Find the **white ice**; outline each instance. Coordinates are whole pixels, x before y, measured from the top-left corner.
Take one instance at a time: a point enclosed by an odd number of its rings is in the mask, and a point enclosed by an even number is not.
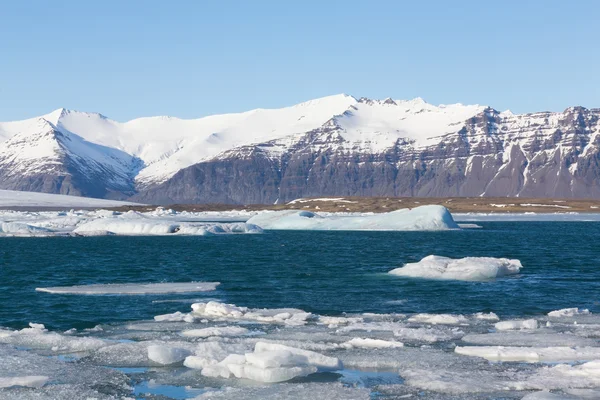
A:
[[[0,377],[0,388],[8,388],[18,386],[24,387],[39,388],[45,385],[50,378],[46,376],[16,376],[14,377]]]
[[[429,205],[408,209],[403,209],[387,213],[378,214],[341,216],[333,215],[324,216],[307,211],[291,210],[264,212],[251,217],[247,222],[269,230],[344,230],[348,231],[363,230],[406,231],[459,229],[458,225],[454,221],[451,214],[445,207],[436,205]]]
[[[549,347],[526,347],[504,346],[456,346],[455,352],[462,355],[485,358],[490,361],[511,361],[536,362],[564,362],[587,361],[600,359],[600,347],[569,347],[565,346]]]
[[[0,210],[0,236],[91,236],[114,235],[182,235],[208,236],[212,235],[229,234],[261,233],[262,229],[257,226],[243,222],[256,213],[242,211],[220,212],[177,212],[160,208],[145,212],[137,212],[133,211],[121,212],[105,210],[37,211],[26,211]]]
[[[468,257],[460,259],[453,259],[445,257],[430,255],[415,263],[407,263],[402,267],[389,271],[390,274],[399,276],[432,279],[472,281],[483,281],[490,280],[495,278],[519,273],[522,266],[519,260],[514,260],[503,258],[479,257]]]
[[[138,295],[153,294],[182,293],[201,292],[214,291],[219,284],[218,282],[189,282],[187,283],[136,283],[114,284],[101,284],[81,285],[58,287],[35,288],[36,291],[58,294],[100,295],[112,294],[117,295]]]
[[[365,338],[354,338],[342,344],[349,348],[363,348],[367,349],[374,348],[378,349],[381,348],[393,348],[404,347],[403,343],[392,340],[388,340]]]
[[[567,308],[563,309],[552,311],[548,313],[548,316],[554,318],[571,317],[583,315],[587,315],[591,314],[588,309],[570,308]]]
[[[435,314],[422,313],[414,315],[407,320],[410,322],[415,322],[435,325],[439,324],[444,325],[453,325],[464,324],[468,322],[467,318],[461,315],[443,314]]]
[[[169,365],[181,362],[192,353],[187,349],[173,347],[165,345],[150,345],[147,350],[149,359],[159,364],[165,365]]]
[[[527,320],[510,320],[498,322],[494,325],[495,329],[499,331],[516,330],[533,330],[538,328],[538,321],[534,319],[529,319]]]
[[[240,307],[230,304],[226,304],[214,301],[206,303],[196,303],[192,304],[192,311],[191,315],[195,317],[202,317],[216,319],[235,319],[251,320],[268,323],[279,323],[287,325],[304,325],[313,315],[302,310],[289,308],[281,309],[251,309],[244,307]]]
[[[246,335],[250,332],[247,328],[235,326],[228,326],[224,327],[212,327],[197,329],[192,329],[183,331],[181,335],[189,337],[206,338],[215,336],[222,337],[230,337]]]

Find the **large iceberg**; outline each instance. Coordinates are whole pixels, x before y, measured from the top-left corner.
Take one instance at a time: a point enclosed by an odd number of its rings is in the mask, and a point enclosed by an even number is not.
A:
[[[430,255],[415,263],[410,263],[406,264],[402,267],[392,270],[388,273],[395,275],[409,277],[449,280],[480,281],[490,280],[495,278],[519,273],[522,266],[519,260],[514,259],[483,257],[467,257],[459,259]]]
[[[350,231],[359,230],[398,231],[435,230],[458,229],[459,227],[446,207],[435,205],[428,205],[409,209],[405,209],[379,214],[334,216],[330,215],[326,216],[307,211],[290,210],[265,212],[252,217],[246,222],[270,230],[346,230]]]

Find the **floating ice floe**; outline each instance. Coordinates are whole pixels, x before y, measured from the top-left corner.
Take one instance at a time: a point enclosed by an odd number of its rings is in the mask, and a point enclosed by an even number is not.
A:
[[[257,225],[264,229],[273,230],[377,230],[395,231],[436,230],[459,229],[449,212],[444,206],[430,205],[407,209],[403,209],[387,213],[366,215],[336,216],[325,216],[307,211],[288,210],[265,212],[256,215],[250,218],[247,223]]]
[[[587,315],[591,314],[588,309],[570,308],[567,308],[563,309],[552,311],[547,314],[550,317],[554,318],[571,317],[583,315]]]
[[[244,354],[230,354],[217,364],[207,363],[203,356],[189,356],[183,364],[190,368],[200,369],[203,376],[228,378],[232,376],[268,383],[284,382],[297,377],[309,375],[318,371],[328,371],[341,369],[342,365],[339,359],[327,356],[314,352],[274,343],[257,342],[253,352]]]
[[[461,315],[443,314],[434,314],[423,313],[419,314],[415,314],[407,320],[410,322],[413,322],[429,324],[435,325],[439,324],[444,325],[456,325],[465,323],[469,322],[467,318]]]
[[[498,322],[494,325],[495,329],[499,331],[516,330],[531,330],[538,329],[538,324],[537,320],[533,319],[526,320],[510,320]]]
[[[122,295],[166,294],[169,293],[185,293],[214,291],[220,282],[189,282],[187,283],[151,283],[139,284],[135,283],[117,284],[101,284],[81,285],[58,287],[35,288],[36,291],[57,294],[103,295],[109,294]]]
[[[182,332],[183,337],[184,336],[190,337],[205,338],[217,336],[220,337],[231,337],[247,335],[250,332],[247,328],[235,326],[228,326],[224,327],[212,327],[197,329],[186,330]]]
[[[404,347],[404,344],[400,342],[387,340],[366,338],[354,338],[344,343],[343,346],[351,348],[363,348],[367,349],[374,348],[395,348]]]
[[[490,361],[512,361],[535,362],[565,362],[588,361],[600,359],[600,347],[569,347],[565,346],[551,347],[526,347],[504,346],[456,346],[455,352],[462,355],[480,357]]]
[[[207,303],[196,303],[192,304],[192,316],[199,317],[237,320],[235,319],[251,320],[268,323],[280,323],[288,325],[304,325],[313,315],[302,310],[289,308],[281,309],[251,309],[244,307],[240,307],[230,304],[219,303],[215,301],[211,301]]]
[[[402,267],[391,270],[389,273],[394,275],[408,277],[432,279],[472,281],[484,281],[508,275],[518,274],[522,266],[519,260],[514,260],[503,258],[479,257],[468,257],[460,259],[453,259],[445,257],[430,255],[415,263],[410,263],[406,264]]]
[[[535,346],[541,344],[548,346],[567,346],[572,347],[576,346],[581,347],[598,345],[598,340],[591,339],[568,333],[544,332],[540,332],[540,330],[518,330],[516,331],[506,331],[486,333],[484,334],[472,333],[464,336],[460,339],[463,343],[481,345],[518,346]]]
[[[0,343],[8,344],[22,347],[47,350],[55,354],[86,352],[92,351],[98,349],[107,345],[107,341],[99,338],[84,336],[75,336],[62,334],[55,332],[50,332],[41,324],[29,323],[30,327],[19,330],[12,331],[8,330],[0,330]]]

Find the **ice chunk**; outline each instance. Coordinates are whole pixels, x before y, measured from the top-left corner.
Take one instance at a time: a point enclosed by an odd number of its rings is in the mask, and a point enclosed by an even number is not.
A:
[[[189,350],[181,348],[173,347],[165,345],[151,345],[147,347],[148,357],[150,360],[163,365],[169,365],[181,362],[192,353]]]
[[[495,329],[500,331],[515,330],[521,329],[522,330],[533,330],[538,329],[538,324],[537,320],[533,319],[526,320],[510,320],[498,322],[494,325]]]
[[[243,378],[266,383],[273,383],[284,382],[300,376],[305,376],[317,372],[317,368],[309,365],[289,367],[261,368],[250,364],[239,365],[237,364],[230,364],[229,368],[234,375],[238,378]]]
[[[469,334],[461,338],[464,343],[482,345],[526,346],[535,346],[541,344],[548,346],[596,346],[597,340],[585,338],[576,335],[565,333],[551,333],[547,332],[535,333],[539,331],[518,330],[520,331],[503,331],[494,333],[478,334]]]
[[[514,260],[503,258],[479,257],[468,257],[460,259],[453,259],[445,257],[430,255],[415,263],[410,263],[406,264],[402,267],[389,271],[390,274],[399,276],[432,279],[451,280],[478,281],[483,281],[490,280],[495,278],[519,273],[522,266],[519,260]]]
[[[45,328],[43,324],[30,323],[30,327],[17,331],[0,331],[0,343],[4,343],[34,349],[41,349],[50,350],[55,353],[59,354],[85,352],[96,350],[109,344],[106,340],[92,337],[83,337],[67,335],[63,335],[55,332],[48,332]]]
[[[477,319],[487,321],[498,321],[499,319],[498,315],[492,312],[488,313],[484,313],[480,312],[479,313],[475,313],[473,316]]]
[[[556,318],[567,317],[572,317],[582,315],[587,315],[591,314],[589,310],[585,309],[573,308],[567,308],[563,309],[552,311],[547,314],[550,317]]]
[[[342,364],[340,360],[336,358],[323,355],[312,351],[299,349],[280,344],[263,342],[257,342],[255,346],[255,352],[258,353],[270,351],[286,351],[291,353],[296,356],[300,356],[306,358],[306,364],[312,365],[324,371],[329,370],[338,370],[342,368]]]
[[[0,377],[0,388],[6,388],[18,386],[24,387],[39,388],[45,385],[50,378],[46,376],[17,376],[15,377]]]
[[[245,359],[247,363],[263,368],[272,368],[305,363],[305,358],[296,356],[292,352],[285,350],[281,350],[279,351],[269,351],[249,353],[245,353]]]
[[[186,313],[182,313],[178,311],[178,312],[173,313],[154,316],[154,320],[158,322],[193,322],[197,319],[193,317],[193,316]]]
[[[431,343],[442,341],[445,341],[459,339],[464,335],[463,331],[457,329],[449,330],[444,330],[433,328],[411,328],[401,327],[401,328],[394,330],[394,336],[398,337],[406,341],[411,341]]]
[[[402,347],[405,345],[400,342],[377,339],[365,338],[354,338],[343,344],[350,348],[367,348],[365,349],[374,348],[393,348]]]
[[[232,319],[236,320],[241,319],[272,323],[279,323],[294,326],[304,325],[313,315],[302,310],[289,308],[279,309],[250,309],[246,307],[239,307],[232,304],[226,304],[214,301],[206,303],[196,303],[192,304],[192,315],[198,317],[225,319]]]
[[[186,358],[184,365],[191,368],[200,369],[203,376],[228,378],[232,375],[236,377],[268,383],[283,382],[301,376],[305,376],[321,370],[335,370],[341,368],[341,363],[338,359],[310,351],[272,343],[257,342],[253,352],[244,355],[236,354],[230,354],[221,361],[216,363],[201,356],[191,356]]]
[[[187,283],[136,283],[114,284],[102,284],[80,285],[60,287],[35,288],[36,291],[58,294],[72,294],[95,295],[111,294],[126,295],[178,293],[203,292],[216,290],[216,287],[221,283],[217,282],[191,282]]]
[[[240,336],[248,334],[249,330],[246,328],[234,326],[227,326],[225,327],[212,327],[197,329],[187,330],[182,332],[182,336],[205,338],[213,336]]]
[[[468,322],[467,318],[461,315],[443,314],[434,314],[423,313],[419,314],[415,314],[407,320],[410,322],[415,322],[435,325],[438,324],[453,325],[464,324]]]
[[[288,230],[395,230],[402,231],[459,229],[458,225],[454,221],[451,214],[445,207],[437,205],[429,205],[408,209],[403,209],[387,213],[357,216],[322,216],[311,212],[294,210],[274,211],[261,213],[250,218],[247,222],[265,229]]]
[[[586,361],[600,359],[600,347],[568,347],[564,346],[554,347],[529,347],[497,346],[457,346],[454,351],[458,354],[479,357],[492,361],[513,361],[536,362],[555,362],[578,361]]]
[[[166,365],[182,361],[187,354],[193,354],[195,349],[195,345],[191,343],[179,341],[149,340],[150,341],[128,342],[118,343],[103,347],[94,352],[89,356],[89,360],[100,365],[124,367],[140,367],[153,366],[157,363]]]
[[[528,381],[529,386],[541,389],[588,388],[596,388],[600,386],[600,361],[593,361],[578,365],[559,364],[555,366],[545,367],[538,370]],[[598,398],[596,393],[592,398]]]

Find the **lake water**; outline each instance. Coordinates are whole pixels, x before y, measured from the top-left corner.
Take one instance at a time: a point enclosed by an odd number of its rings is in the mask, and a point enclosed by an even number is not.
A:
[[[130,329],[132,321],[152,320],[155,315],[189,311],[192,303],[215,300],[250,308],[296,308],[321,316],[385,315],[372,323],[390,322],[411,328],[483,334],[493,331],[493,322],[467,322],[456,326],[408,325],[405,319],[416,313],[468,315],[495,312],[502,320],[538,318],[543,334],[566,334],[567,341],[572,337],[595,341],[593,314],[600,311],[600,222],[480,222],[480,228],[438,232],[337,232],[271,231],[259,234],[194,237],[96,237],[0,238],[0,327],[22,330],[31,322],[42,324],[53,333],[76,328],[75,337],[116,341],[181,340],[175,331],[181,331],[185,322],[172,322],[171,328],[158,324],[154,327]],[[313,343],[338,342],[355,337],[405,341],[405,348],[387,350],[361,348],[344,359],[345,370],[316,374],[282,386],[290,397],[302,397],[301,388],[324,391],[331,398],[403,398],[521,398],[529,393],[516,388],[486,387],[471,391],[458,389],[458,384],[437,391],[397,371],[429,363],[434,379],[448,356],[464,367],[465,375],[442,376],[441,380],[477,386],[470,371],[485,371],[498,382],[512,368],[509,380],[522,379],[528,382],[546,366],[521,363],[491,363],[482,359],[455,355],[452,349],[463,344],[459,336],[427,342],[405,340],[392,329],[388,332],[367,329],[355,333],[337,332],[342,339],[331,338],[339,327],[276,327],[245,322],[250,329],[274,340],[304,341],[308,350],[320,348]],[[91,368],[107,367],[120,377],[107,377],[107,381],[123,379],[130,389],[117,389],[97,384],[75,391],[82,382],[66,383],[51,377],[57,396],[96,390],[98,398],[120,398],[128,393],[139,398],[192,398],[209,389],[242,385],[234,379],[211,380],[182,366],[161,367],[147,362],[120,362],[93,355],[96,349],[79,352],[68,347],[65,351],[13,341],[4,345],[5,357],[16,360],[14,349],[53,360],[49,369],[55,372],[57,362]],[[521,274],[488,282],[438,281],[395,277],[386,272],[408,262],[415,262],[430,254],[459,258],[470,256],[518,258],[523,266]],[[92,296],[35,292],[38,287],[115,283],[186,282],[192,281],[221,282],[216,291],[184,294]],[[558,328],[543,328],[547,312],[572,306],[591,311],[588,331],[572,330],[572,320],[558,321]],[[0,389],[1,398],[26,398],[34,392],[32,388]],[[256,396],[268,398],[272,392],[250,385]],[[324,345],[322,353],[339,356],[339,348],[329,351]],[[574,393],[566,394],[567,388],[559,387],[555,390],[565,396],[578,396]],[[397,364],[380,362],[387,358],[404,359]],[[208,325],[224,325],[223,321],[208,321]],[[100,324],[103,330],[85,331]],[[67,358],[57,361],[53,352]],[[33,375],[47,375],[42,368]],[[375,361],[369,365],[369,350]],[[586,361],[585,356],[570,363]],[[524,389],[536,389],[534,383]],[[207,322],[190,324],[206,326]],[[588,389],[596,386],[580,384]]]

